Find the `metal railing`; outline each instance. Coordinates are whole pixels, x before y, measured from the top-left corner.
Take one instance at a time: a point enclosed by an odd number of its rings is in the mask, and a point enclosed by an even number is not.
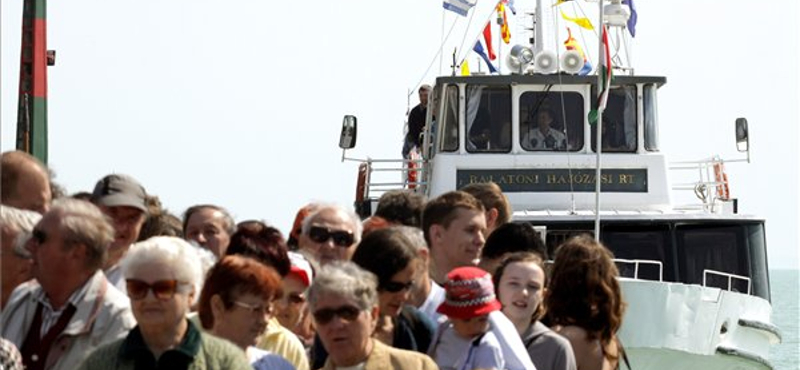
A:
[[[422,159],[374,159],[368,158],[364,162],[367,168],[364,186],[364,199],[377,199],[385,192],[393,190],[414,189],[424,190],[427,183],[424,179],[426,161]],[[416,180],[412,182],[410,173],[416,174]]]
[[[751,280],[749,277],[728,273],[718,271],[709,269],[703,269],[703,285],[704,287],[708,286],[707,281],[709,275],[713,275],[720,276],[727,279],[727,291],[732,291],[732,286],[733,280],[739,280],[743,281],[747,283],[747,294],[750,295],[751,293]]]
[[[661,261],[653,260],[626,259],[625,259],[616,258],[612,260],[616,263],[629,264],[634,264],[634,275],[632,278],[636,280],[646,280],[639,278],[639,267],[641,264],[648,265],[654,265],[658,267],[658,281],[663,283],[663,264]]]
[[[695,196],[700,200],[700,204],[692,204],[675,207],[680,209],[695,210],[702,210],[706,212],[715,213],[721,211],[721,201],[725,201],[730,200],[729,186],[726,174],[724,168],[725,161],[718,156],[696,161],[688,161],[674,162],[670,164],[669,169],[675,171],[696,171],[698,177],[697,181],[678,183],[672,184],[672,190],[679,191],[693,191]]]

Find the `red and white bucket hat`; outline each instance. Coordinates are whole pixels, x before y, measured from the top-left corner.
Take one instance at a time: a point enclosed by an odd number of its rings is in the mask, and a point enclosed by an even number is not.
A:
[[[496,299],[491,274],[479,268],[470,266],[453,269],[447,276],[447,280],[444,285],[446,293],[445,301],[438,307],[437,312],[452,318],[468,319],[488,314],[501,309],[501,303]]]

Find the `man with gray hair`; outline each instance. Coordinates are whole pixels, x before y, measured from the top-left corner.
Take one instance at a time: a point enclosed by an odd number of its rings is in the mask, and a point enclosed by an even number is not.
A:
[[[363,228],[362,223],[354,212],[338,205],[327,204],[329,205],[321,205],[303,221],[302,232],[303,237],[299,239],[299,249],[307,253],[322,265],[334,261],[349,261],[354,253],[357,246],[361,239]]]
[[[32,278],[31,271],[32,267],[30,253],[25,250],[24,245],[34,226],[41,218],[40,214],[32,211],[19,209],[8,206],[0,205],[0,232],[1,236],[0,243],[1,252],[0,265],[1,270],[0,283],[2,290],[0,298],[0,309],[5,306],[12,291],[19,285]]]
[[[34,280],[20,285],[12,294],[0,320],[0,335],[14,343],[23,355],[23,362],[27,369],[35,370],[42,369],[75,369],[91,351],[102,344],[123,337],[135,324],[128,298],[109,283],[101,269],[108,255],[108,247],[114,237],[114,230],[100,210],[89,202],[65,198],[56,201],[33,229],[32,234],[26,245],[32,256]]]
[[[190,207],[185,211],[183,219],[183,227],[184,239],[195,242],[212,253],[219,259],[224,256],[229,245],[231,236],[235,233],[236,229],[235,221],[226,209],[215,205],[207,204],[202,204]]]
[[[417,250],[417,255],[422,267],[415,278],[412,293],[408,303],[416,307],[436,324],[446,321],[446,317],[437,312],[437,308],[445,299],[446,294],[444,289],[438,284],[432,280],[429,274],[430,264],[430,252],[421,229],[409,226],[399,226],[398,230],[411,241]]]

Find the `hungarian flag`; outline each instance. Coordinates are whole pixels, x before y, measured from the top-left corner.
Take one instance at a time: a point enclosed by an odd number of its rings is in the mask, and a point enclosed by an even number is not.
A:
[[[597,109],[591,110],[588,117],[591,124],[597,122],[598,114],[606,108],[611,81],[613,77],[612,72],[612,67],[609,47],[607,27],[604,24],[601,29],[602,34],[601,57],[598,69],[598,74],[600,77],[600,82],[598,99],[597,104]]]

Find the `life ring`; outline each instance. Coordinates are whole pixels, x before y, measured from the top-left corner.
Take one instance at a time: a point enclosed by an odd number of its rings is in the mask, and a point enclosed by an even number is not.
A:
[[[361,204],[365,198],[366,186],[366,181],[367,177],[368,167],[367,163],[361,163],[359,166],[357,179],[356,190],[356,197],[355,195],[356,204]]]
[[[409,189],[415,189],[418,177],[418,173],[417,175],[418,170],[416,169],[417,165],[416,162],[410,161],[409,160],[407,167],[408,174],[407,179],[407,184]]]
[[[722,162],[714,163],[714,167],[715,182],[718,182],[717,189],[717,194],[719,199],[724,200],[729,200],[730,196],[729,181]]]

